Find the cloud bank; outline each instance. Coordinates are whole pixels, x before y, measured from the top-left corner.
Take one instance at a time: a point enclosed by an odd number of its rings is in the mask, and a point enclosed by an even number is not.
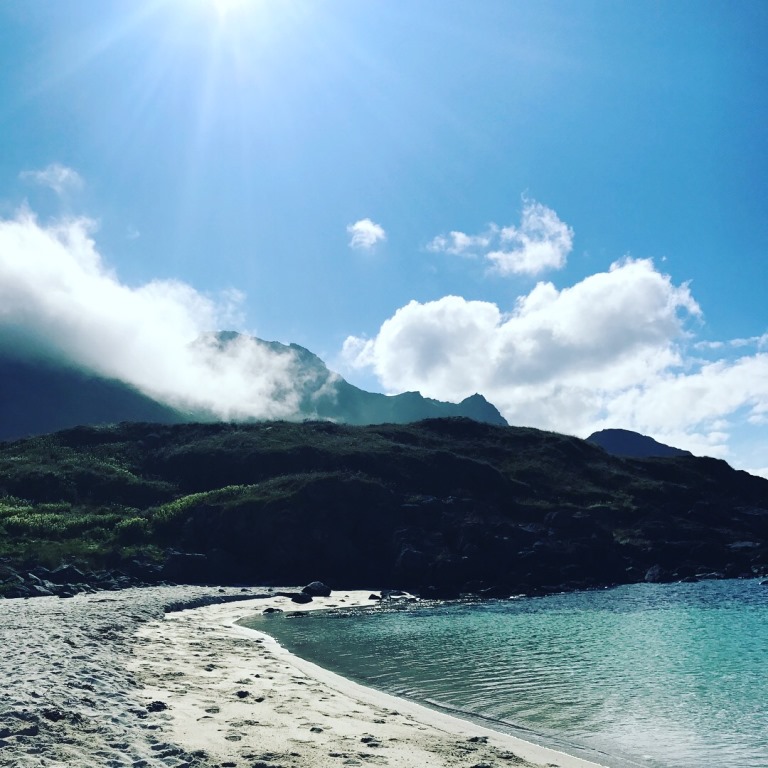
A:
[[[205,333],[237,323],[242,296],[235,291],[213,299],[176,280],[154,281],[135,288],[122,284],[97,251],[92,236],[94,222],[84,218],[69,218],[44,226],[28,211],[22,211],[14,218],[0,221],[0,338],[18,354],[35,354],[66,361],[78,367],[127,382],[156,399],[181,408],[207,411],[222,419],[255,418],[290,418],[297,413],[299,396],[295,356],[276,352],[243,336],[224,346]]]
[[[500,227],[495,224],[490,224],[486,233],[471,236],[459,231],[452,231],[447,235],[438,235],[428,244],[428,250],[456,255],[482,255],[490,264],[493,271],[503,275],[521,274],[528,275],[537,275],[545,271],[560,269],[565,266],[567,257],[573,247],[573,230],[559,219],[554,210],[533,200],[525,199],[519,226],[511,225]]]
[[[351,368],[371,368],[388,391],[418,390],[430,397],[455,401],[479,391],[492,401],[512,424],[531,426],[584,436],[608,426],[632,429],[701,454],[727,456],[730,431],[737,421],[751,424],[768,423],[768,354],[760,352],[733,360],[708,362],[689,357],[686,351],[692,344],[690,327],[699,326],[703,314],[687,285],[676,285],[649,260],[624,259],[572,286],[559,290],[550,282],[539,282],[530,292],[519,297],[509,313],[493,303],[448,296],[428,303],[410,302],[387,319],[373,338],[348,337],[342,355]]]
[[[369,218],[365,218],[347,226],[347,233],[351,235],[349,245],[350,247],[357,250],[370,250],[378,243],[386,240],[386,233],[382,226],[374,222]]]

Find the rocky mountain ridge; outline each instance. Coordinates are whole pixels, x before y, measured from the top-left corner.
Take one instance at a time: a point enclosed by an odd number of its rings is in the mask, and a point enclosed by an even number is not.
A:
[[[155,400],[128,384],[80,369],[61,361],[34,355],[10,354],[6,345],[0,345],[0,440],[10,440],[44,434],[83,425],[95,426],[125,422],[151,422],[169,424],[219,420],[213,413],[183,410]],[[318,419],[350,424],[407,423],[427,418],[462,416],[494,424],[507,425],[499,411],[478,393],[457,404],[423,397],[418,391],[389,396],[360,389],[330,370],[318,356],[298,345],[252,339],[253,343],[261,345],[278,354],[291,355],[295,361],[296,386],[300,393],[300,403],[294,420]],[[223,349],[241,336],[236,332],[225,332],[212,335]]]

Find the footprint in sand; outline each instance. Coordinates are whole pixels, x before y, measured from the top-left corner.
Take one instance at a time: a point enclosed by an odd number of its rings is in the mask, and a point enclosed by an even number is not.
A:
[[[359,753],[359,757],[369,763],[380,765],[387,765],[389,761],[384,757],[379,755],[375,755],[370,753]]]
[[[512,762],[516,764],[525,764],[526,762],[524,759],[514,753],[510,752],[500,752],[497,756],[499,759]]]

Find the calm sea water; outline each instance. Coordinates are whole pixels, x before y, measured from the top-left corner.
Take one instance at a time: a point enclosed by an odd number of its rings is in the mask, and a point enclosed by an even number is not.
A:
[[[707,581],[694,584],[634,585],[609,590],[484,603],[361,612],[351,615],[315,615],[307,618],[257,617],[249,625],[275,636],[287,649],[354,680],[400,696],[466,713],[500,730],[507,730],[566,749],[584,747],[601,752],[600,762],[610,765],[639,765],[651,768],[768,768],[768,588],[755,581]]]

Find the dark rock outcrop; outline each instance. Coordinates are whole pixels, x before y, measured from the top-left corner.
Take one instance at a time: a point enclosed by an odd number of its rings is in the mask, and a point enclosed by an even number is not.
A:
[[[209,565],[207,555],[200,553],[194,553],[172,552],[167,556],[160,573],[161,578],[167,581],[183,583],[206,583],[209,578]]]
[[[73,565],[69,564],[60,566],[49,572],[48,576],[48,580],[56,584],[81,583],[85,581],[85,574]]]
[[[331,588],[322,582],[320,581],[313,581],[302,588],[302,592],[312,597],[327,597],[331,595]]]
[[[661,566],[657,564],[652,566],[645,572],[644,581],[648,583],[665,583],[675,581],[671,573]]]

